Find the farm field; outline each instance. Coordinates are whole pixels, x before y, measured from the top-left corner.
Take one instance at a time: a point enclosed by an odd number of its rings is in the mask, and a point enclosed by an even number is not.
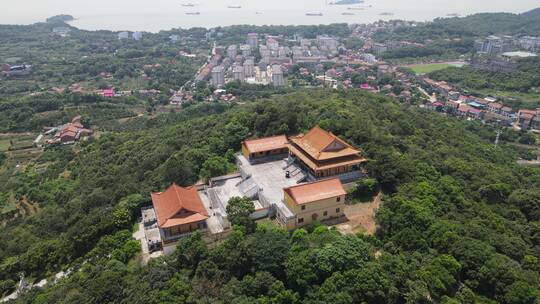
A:
[[[9,147],[10,147],[11,143],[9,138],[0,138],[0,152],[3,152],[8,151]]]

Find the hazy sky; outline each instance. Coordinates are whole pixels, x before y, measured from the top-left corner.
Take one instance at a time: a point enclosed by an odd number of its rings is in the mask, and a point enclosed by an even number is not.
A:
[[[365,11],[354,11],[355,16],[342,16],[348,6],[325,6],[325,0],[179,0],[11,0],[0,0],[0,24],[27,24],[41,21],[50,16],[64,13],[72,15],[79,19],[74,25],[84,29],[141,30],[155,31],[174,27],[209,26],[239,24],[306,24],[340,22],[353,22],[357,23],[368,22],[386,18],[420,20],[427,20],[437,17],[443,17],[450,13],[458,13],[464,15],[479,12],[522,12],[540,6],[540,0],[372,0],[365,0],[364,6],[373,6]],[[311,11],[324,12],[324,17],[308,17],[304,14]],[[196,3],[196,7],[190,8],[182,7],[181,3]],[[381,17],[380,12],[390,12],[395,14],[391,17]],[[200,16],[187,16],[185,12],[201,12]],[[227,5],[241,5],[242,9],[228,9]]]

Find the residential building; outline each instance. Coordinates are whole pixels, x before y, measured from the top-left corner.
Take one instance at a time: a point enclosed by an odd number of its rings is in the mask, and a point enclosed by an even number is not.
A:
[[[519,43],[522,48],[529,51],[536,51],[540,50],[540,37],[524,36],[519,39]]]
[[[388,51],[388,47],[384,44],[378,43],[374,43],[372,47],[372,51],[378,56],[379,56],[385,52]]]
[[[53,28],[53,33],[61,37],[65,37],[69,36],[70,31],[71,33],[71,28],[67,27],[57,27]]]
[[[244,71],[244,67],[240,65],[235,65],[233,68],[233,80],[243,82],[245,78]]]
[[[102,89],[101,95],[104,97],[113,97],[115,96],[115,92],[114,89],[104,89],[103,91]]]
[[[501,109],[500,114],[506,118],[510,118],[514,117],[515,113],[513,109],[507,106],[503,106]]]
[[[12,77],[25,76],[30,74],[32,70],[32,66],[24,64],[20,65],[12,65],[6,64],[2,66],[2,75],[4,75],[7,77]]]
[[[523,130],[531,129],[540,130],[540,107],[539,109],[533,110],[525,110],[523,109],[518,112],[517,117],[517,123],[519,127]]]
[[[253,77],[255,72],[254,64],[254,60],[252,59],[246,59],[244,62],[243,66],[244,68],[244,76],[247,77]]]
[[[338,40],[332,37],[327,36],[323,35],[319,35],[318,37],[317,35],[317,44],[320,50],[323,51],[334,53],[336,53],[339,44]]]
[[[247,35],[247,39],[246,43],[251,47],[251,50],[256,50],[258,47],[258,34],[256,33],[248,33]]]
[[[236,45],[229,45],[227,49],[227,55],[229,58],[234,60],[238,54],[237,47]]]
[[[277,51],[279,47],[279,42],[275,39],[270,37],[270,38],[267,39],[266,44],[268,48],[272,51]]]
[[[509,36],[498,37],[498,36],[491,35],[483,39],[479,39],[475,41],[474,46],[476,51],[480,53],[485,53],[491,55],[501,54],[502,53],[511,51],[513,46],[513,38]]]
[[[143,36],[143,33],[140,31],[135,31],[137,32],[133,32],[132,37],[135,40],[141,40]]]
[[[492,102],[488,104],[488,107],[487,107],[490,112],[499,114],[501,113],[501,109],[505,106],[503,104],[495,102]]]
[[[345,208],[346,192],[339,178],[333,178],[306,183],[293,186],[283,189],[284,197],[283,202],[285,208],[278,208],[277,217],[278,223],[290,230],[311,224],[317,221],[322,221],[343,216],[343,212]],[[286,207],[293,216],[287,216],[286,212],[282,212]]]
[[[174,242],[185,235],[197,230],[203,230],[207,228],[206,219],[208,219],[209,215],[195,187],[184,188],[172,183],[164,192],[151,193],[153,207],[155,211],[158,227],[163,244]]]
[[[377,59],[376,58],[373,54],[366,53],[361,55],[362,60],[369,64],[375,64],[377,63]]]
[[[120,40],[125,39],[129,39],[129,32],[125,31],[118,33],[118,39]]]
[[[54,128],[49,131],[55,133],[52,139],[46,141],[49,144],[55,144],[59,143],[66,144],[73,143],[83,137],[91,135],[94,132],[90,129],[86,129],[81,122],[81,116],[75,116],[70,123],[65,124]]]
[[[247,44],[244,44],[240,46],[240,51],[242,55],[242,56],[246,57],[251,56],[251,46]]]
[[[216,87],[220,87],[224,85],[225,81],[224,77],[225,71],[223,66],[220,65],[213,68],[211,74],[211,84]]]
[[[277,87],[278,86],[284,86],[285,84],[284,79],[283,72],[280,65],[273,65],[271,68],[271,70],[272,84]]]

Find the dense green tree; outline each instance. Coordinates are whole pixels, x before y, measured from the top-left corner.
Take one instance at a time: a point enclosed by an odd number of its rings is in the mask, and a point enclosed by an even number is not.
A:
[[[253,232],[256,226],[254,220],[250,217],[255,211],[255,207],[252,201],[245,197],[234,197],[230,199],[226,208],[228,220],[230,221],[232,225],[238,225],[243,227],[249,232]]]
[[[207,180],[211,178],[226,174],[229,168],[227,160],[225,158],[218,156],[213,156],[205,161],[202,166],[201,173],[201,177]]]
[[[527,218],[531,220],[540,220],[540,191],[536,189],[520,189],[513,191],[509,198],[509,202],[519,207],[520,209]]]
[[[177,263],[180,268],[187,269],[197,269],[198,264],[207,257],[208,253],[208,249],[206,244],[202,237],[202,233],[196,232],[191,235],[181,240],[178,245],[175,253],[177,257]]]

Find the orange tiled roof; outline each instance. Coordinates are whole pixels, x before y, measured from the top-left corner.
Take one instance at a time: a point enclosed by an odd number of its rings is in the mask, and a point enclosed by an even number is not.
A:
[[[318,161],[324,160],[328,160],[333,158],[360,154],[360,152],[341,139],[330,132],[324,130],[318,126],[316,126],[304,135],[300,135],[295,137],[291,137],[290,140],[314,159]]]
[[[356,154],[332,160],[327,160],[323,162],[318,162],[313,160],[293,145],[290,145],[289,148],[290,151],[299,158],[309,167],[315,171],[319,170],[323,170],[350,165],[359,164],[364,162],[368,160]]]
[[[295,203],[300,205],[314,202],[318,201],[343,195],[346,195],[346,192],[339,178],[335,178],[297,185],[290,187],[284,189],[285,192],[293,199]]]
[[[208,214],[195,188],[193,187],[184,188],[172,183],[172,185],[163,192],[152,193],[151,196],[159,227],[164,228],[170,227],[193,222],[197,222],[208,218]]]
[[[275,136],[250,140],[247,140],[242,143],[247,149],[250,153],[255,153],[286,148],[288,141],[285,135],[279,135]]]

